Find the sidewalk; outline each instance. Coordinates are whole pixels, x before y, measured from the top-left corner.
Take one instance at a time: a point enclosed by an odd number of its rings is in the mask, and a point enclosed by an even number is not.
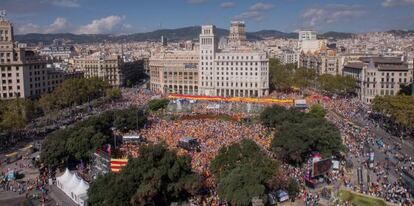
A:
[[[53,184],[50,188],[48,196],[53,199],[56,203],[57,204],[61,206],[77,206],[77,204],[70,199],[66,194],[54,185]]]

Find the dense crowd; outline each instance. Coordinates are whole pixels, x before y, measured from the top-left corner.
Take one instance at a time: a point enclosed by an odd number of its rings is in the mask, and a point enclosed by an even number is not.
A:
[[[380,138],[375,135],[370,126],[370,122],[367,118],[368,106],[355,99],[345,98],[338,98],[324,102],[325,106],[331,111],[326,118],[333,123],[340,129],[343,139],[345,145],[349,151],[349,158],[361,165],[366,169],[370,168],[369,153],[372,151],[367,151],[367,148],[375,148],[384,153],[386,157],[386,161],[373,163],[373,174],[367,189],[365,186],[361,187],[356,184],[352,184],[350,180],[344,179],[345,186],[347,186],[355,191],[381,198],[394,203],[408,203],[411,199],[410,195],[399,179],[401,168],[405,168],[408,161],[400,161],[408,157],[395,152],[395,145],[385,145]],[[358,126],[349,120],[361,119],[365,122],[362,126]],[[391,158],[396,159],[393,164],[389,159]],[[347,120],[345,123],[344,118]]]
[[[146,125],[137,133],[149,143],[164,143],[168,148],[178,150],[179,155],[190,155],[193,170],[206,176],[208,187],[215,184],[209,172],[210,163],[222,147],[230,145],[244,138],[248,138],[253,140],[267,151],[269,151],[272,137],[271,132],[261,124],[251,121],[245,122],[241,119],[250,119],[264,108],[264,105],[254,104],[219,102],[202,102],[176,101],[170,104],[165,116],[150,116]],[[355,183],[354,179],[346,174],[345,161],[342,162],[340,169],[330,171],[326,176],[327,183],[337,186],[344,186],[357,192],[381,198],[394,203],[403,203],[412,199],[409,193],[398,178],[403,169],[414,171],[410,157],[394,152],[394,145],[378,145],[379,138],[369,129],[372,122],[367,120],[370,108],[355,98],[325,97],[318,94],[311,94],[306,99],[309,104],[321,103],[328,111],[326,118],[339,128],[345,145],[348,151],[350,160],[365,168],[370,168],[365,145],[376,147],[388,156],[398,160],[393,165],[391,161],[383,162],[376,162],[372,167],[372,176],[367,188],[361,187]],[[88,109],[92,113],[99,113],[106,110],[136,106],[145,106],[156,94],[146,89],[124,89],[122,93],[122,98],[116,101]],[[310,170],[310,164],[306,164],[300,168],[282,164],[282,177],[285,182],[289,178],[293,178],[299,182],[300,188],[299,197],[308,205],[317,205],[320,199],[320,195],[309,191],[305,185],[305,173]],[[34,194],[27,191],[39,190],[43,197],[47,192],[45,188],[47,175],[43,174],[36,179],[25,181],[4,181],[0,184],[4,190],[13,191],[23,194]],[[185,150],[177,144],[184,138],[195,138],[199,145],[199,151]],[[126,143],[119,148],[123,154],[133,157],[138,157],[139,145]],[[273,92],[268,97],[283,99],[300,99],[301,95],[294,92],[288,94]],[[219,197],[211,190],[211,196],[202,201],[217,205],[221,204]],[[358,126],[352,122],[356,119],[367,121],[362,126]],[[88,115],[80,114],[72,114],[71,118],[84,118]],[[4,176],[7,171],[2,171]]]
[[[127,103],[129,107],[130,106],[135,106],[140,107],[145,105],[156,95],[161,96],[147,89],[141,89],[129,88],[127,89],[123,89],[122,92],[122,98],[123,102]]]
[[[180,139],[186,137],[196,138],[200,146],[200,152],[189,152],[182,149],[178,150],[182,154],[188,153],[192,158],[192,165],[194,169],[199,172],[204,172],[208,171],[210,161],[217,155],[220,148],[226,146],[227,146],[244,138],[250,138],[265,148],[269,148],[270,144],[270,140],[266,128],[259,124],[241,124],[238,122],[232,121],[228,121],[206,118],[197,119],[197,118],[172,121],[158,118],[149,119],[151,123],[147,128],[143,129],[140,133],[147,141],[155,143],[164,142],[169,148],[178,149],[177,145]],[[216,143],[220,141],[220,145]]]

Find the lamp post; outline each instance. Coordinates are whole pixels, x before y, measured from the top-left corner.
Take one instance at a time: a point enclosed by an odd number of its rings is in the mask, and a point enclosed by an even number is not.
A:
[[[411,94],[414,98],[414,58],[413,61],[413,69],[412,74],[413,72],[412,81],[411,87],[412,91],[411,89]]]

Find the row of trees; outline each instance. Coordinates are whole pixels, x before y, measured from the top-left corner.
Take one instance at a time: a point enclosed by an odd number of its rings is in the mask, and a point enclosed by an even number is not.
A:
[[[27,99],[16,99],[10,100],[0,101],[0,133],[11,131],[15,131],[24,128],[27,122],[38,116],[41,111],[39,109],[34,101]]]
[[[39,103],[44,112],[48,112],[54,110],[58,110],[70,106],[79,105],[97,98],[105,96],[107,94],[112,96],[110,97],[119,97],[119,95],[111,89],[109,84],[105,81],[100,78],[94,77],[96,78],[88,78],[90,79],[80,78],[70,79],[65,81],[60,85],[52,92],[44,95],[39,99]]]
[[[398,124],[400,130],[404,128],[409,131],[414,129],[414,96],[396,95],[398,96],[386,96],[380,97],[378,96],[373,100],[372,105],[374,111],[382,114],[382,118],[385,118],[386,120],[396,124],[391,126],[397,126]]]
[[[357,82],[352,77],[348,76],[335,75],[326,74],[322,75],[318,75],[315,70],[303,68],[299,68],[294,64],[289,64],[285,65],[281,64],[279,60],[275,59],[270,59],[269,64],[269,69],[271,85],[272,89],[281,90],[289,90],[293,88],[305,89],[306,88],[317,88],[331,93],[340,94],[344,94],[348,93],[353,92],[357,86]]]
[[[88,191],[89,201],[90,205],[144,205],[148,204],[157,205],[168,205],[174,202],[183,202],[195,195],[201,194],[203,178],[191,170],[191,160],[189,156],[178,156],[175,150],[167,150],[164,145],[158,144],[157,145],[141,146],[139,153],[139,157],[135,159],[130,159],[127,166],[118,174],[106,174],[99,177],[92,184]],[[254,197],[260,198],[266,202],[268,192],[276,188],[285,187],[294,193],[292,195],[297,194],[298,188],[297,182],[290,180],[287,186],[278,180],[279,170],[279,166],[276,161],[268,157],[265,151],[254,142],[246,139],[221,149],[218,155],[211,163],[211,170],[217,182],[217,191],[220,198],[229,202],[233,205],[248,206]]]
[[[146,116],[143,111],[135,108],[130,109],[109,111],[98,116],[92,117],[67,128],[58,130],[48,135],[42,145],[41,158],[42,162],[51,166],[57,166],[63,163],[74,162],[78,162],[82,160],[87,162],[90,158],[92,154],[97,148],[101,148],[104,144],[113,143],[112,138],[112,130],[113,128],[125,131],[144,126],[147,120]]]
[[[150,111],[157,111],[161,109],[165,109],[168,105],[169,104],[169,100],[167,99],[153,99],[148,102],[148,107]]]
[[[178,156],[176,152],[168,150],[162,145],[141,146],[139,153],[139,157],[135,159],[130,159],[127,166],[118,174],[111,173],[100,176],[91,185],[88,191],[89,202],[91,206],[98,205],[115,205],[119,206],[136,205],[169,205],[173,202],[180,202],[185,201],[190,197],[196,194],[200,189],[202,180],[200,176],[191,170],[191,160],[189,156]]]
[[[7,132],[14,132],[24,128],[28,122],[39,116],[71,106],[76,106],[100,97],[105,97],[109,99],[117,99],[121,97],[121,92],[119,88],[111,88],[109,84],[99,78],[95,78],[85,79],[81,78],[79,79],[69,79],[65,81],[52,92],[47,94],[42,95],[39,99],[32,100],[28,99],[17,99],[0,101],[0,133]]]
[[[276,106],[266,108],[262,113],[260,117],[263,124],[276,130],[275,136],[272,141],[272,150],[284,161],[293,165],[299,165],[305,162],[309,157],[312,152],[319,152],[324,157],[330,157],[333,155],[339,155],[345,148],[342,143],[340,132],[336,126],[328,122],[323,117],[325,112],[321,112],[321,108],[315,107],[312,109],[310,113],[305,113],[292,109],[285,109],[284,107]]]

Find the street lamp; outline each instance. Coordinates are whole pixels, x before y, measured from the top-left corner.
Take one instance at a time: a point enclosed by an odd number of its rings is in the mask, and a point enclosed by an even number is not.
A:
[[[114,139],[114,150],[116,147],[116,135],[114,134],[117,128],[113,126],[114,127],[109,128],[112,130],[112,134]]]

